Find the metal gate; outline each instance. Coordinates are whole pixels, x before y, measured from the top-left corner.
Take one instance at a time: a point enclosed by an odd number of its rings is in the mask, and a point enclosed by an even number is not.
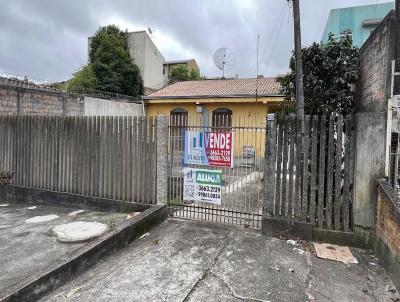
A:
[[[168,203],[171,215],[175,217],[238,225],[248,228],[261,228],[263,189],[263,178],[265,135],[265,116],[241,117],[234,117],[226,115],[213,116],[211,123],[201,118],[188,119],[187,115],[178,113],[170,116],[169,122],[168,171]],[[234,137],[233,148],[234,152],[233,159],[233,167],[215,167],[199,165],[184,165],[185,131],[187,130],[222,132],[232,132]],[[198,168],[212,170],[222,170],[221,205],[209,203],[183,199],[184,179],[183,172],[184,167]]]

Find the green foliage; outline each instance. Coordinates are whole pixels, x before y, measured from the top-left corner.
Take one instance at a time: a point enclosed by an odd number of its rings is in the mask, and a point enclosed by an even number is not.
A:
[[[176,65],[171,68],[170,79],[172,82],[187,81],[190,79],[189,72],[189,71],[186,64],[180,64]]]
[[[302,49],[302,56],[303,60],[305,108],[306,114],[349,114],[353,112],[354,108],[354,91],[352,91],[352,87],[356,82],[358,78],[358,48],[352,46],[352,41],[348,38],[341,41],[334,39],[333,35],[329,35],[328,42],[319,44],[314,43],[310,46]],[[285,96],[285,101],[293,103],[296,95],[295,84],[295,60],[294,55],[290,58],[289,73],[277,79],[282,87],[282,92]]]
[[[96,80],[94,89],[134,96],[143,95],[143,81],[141,77],[139,68],[134,63],[129,54],[127,44],[127,33],[122,31],[116,25],[110,25],[101,28],[97,31],[91,42],[91,49],[89,55],[91,68],[92,68]]]
[[[191,80],[200,80],[201,78],[200,73],[198,69],[192,69],[189,74],[190,81]]]
[[[64,91],[68,91],[67,90],[69,81],[63,81],[65,82],[54,83],[52,86],[52,88]]]
[[[88,64],[89,65],[86,65],[77,72],[72,79],[68,81],[67,90],[73,92],[78,92],[83,88],[95,88],[96,86],[96,80],[92,65]]]
[[[175,82],[193,80],[200,80],[201,78],[200,73],[198,69],[191,69],[189,73],[188,66],[185,64],[179,64],[177,65],[176,65],[171,68],[170,79],[171,82]]]

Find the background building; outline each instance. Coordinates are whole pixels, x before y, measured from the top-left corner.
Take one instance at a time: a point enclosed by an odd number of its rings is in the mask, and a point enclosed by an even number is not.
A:
[[[323,43],[327,41],[329,33],[333,33],[336,38],[342,38],[349,35],[353,41],[353,45],[361,47],[371,33],[387,14],[390,10],[394,9],[394,2],[388,2],[377,4],[360,6],[334,9],[331,10],[326,24],[322,39]]]
[[[128,33],[128,48],[130,55],[134,60],[135,64],[139,67],[143,80],[145,88],[146,87],[154,89],[158,89],[164,86],[165,80],[162,72],[165,59],[152,40],[149,36],[146,31],[138,31],[134,32]]]
[[[174,66],[181,65],[186,65],[188,69],[189,73],[190,73],[191,70],[196,70],[200,73],[199,67],[195,59],[189,59],[185,60],[181,60],[169,61],[164,62],[163,67],[163,73],[165,77],[166,80],[168,81],[170,77],[171,71]]]
[[[128,33],[128,39],[127,37],[129,55],[134,59],[134,63],[139,67],[143,80],[145,91],[145,95],[153,91],[161,88],[167,85],[172,67],[181,64],[187,65],[189,72],[193,69],[200,70],[195,59],[166,61],[162,54],[145,30],[141,31],[137,31]],[[88,54],[89,52],[92,37],[88,37]]]

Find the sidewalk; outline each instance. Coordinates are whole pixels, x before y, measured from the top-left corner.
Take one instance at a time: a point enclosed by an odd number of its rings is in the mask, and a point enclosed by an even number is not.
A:
[[[320,259],[306,251],[306,247],[300,245],[296,246],[283,240],[267,238],[255,232],[217,225],[181,220],[168,220],[152,230],[149,235],[135,241],[124,249],[114,254],[90,270],[45,297],[41,301],[231,301],[392,301],[400,296],[389,291],[393,285],[388,276],[375,258],[364,251],[352,249],[354,255],[360,263],[348,265]]]

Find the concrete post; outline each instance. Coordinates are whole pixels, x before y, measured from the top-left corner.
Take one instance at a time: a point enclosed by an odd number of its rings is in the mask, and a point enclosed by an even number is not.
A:
[[[156,121],[157,132],[156,143],[157,161],[156,165],[157,169],[156,194],[157,204],[167,204],[168,180],[168,158],[167,154],[168,148],[168,120],[167,116],[157,116]]]
[[[357,228],[366,230],[374,228],[375,224],[376,203],[376,180],[385,176],[386,141],[387,131],[386,127],[387,123],[387,112],[365,112],[356,114],[356,138],[355,161],[354,198],[353,208],[354,218],[354,223],[355,231]]]
[[[17,88],[17,115],[19,115],[23,114],[23,110],[24,92],[20,89]]]

